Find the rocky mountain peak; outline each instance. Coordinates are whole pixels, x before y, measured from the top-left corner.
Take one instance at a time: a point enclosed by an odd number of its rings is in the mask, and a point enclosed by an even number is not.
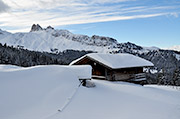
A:
[[[98,39],[102,41],[104,40],[107,41],[117,43],[117,40],[113,38],[101,36],[95,35],[94,35],[90,38],[94,39]]]
[[[55,29],[51,26],[49,26],[44,30],[48,30],[49,29],[53,30]]]
[[[43,29],[39,24],[35,25],[37,24],[33,24],[31,28],[30,32],[43,30]]]

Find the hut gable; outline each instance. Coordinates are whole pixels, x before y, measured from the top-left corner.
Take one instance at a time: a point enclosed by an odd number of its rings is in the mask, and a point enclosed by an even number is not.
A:
[[[151,62],[139,57],[129,54],[124,53],[114,54],[108,54],[94,53],[90,53],[92,54],[88,54],[70,63],[70,65],[91,65],[92,69],[92,77],[95,78],[104,79],[113,81],[118,80],[123,80],[125,81],[133,79],[134,80],[137,78],[144,78],[145,80],[145,75],[143,71],[143,67],[148,67],[155,66]]]
[[[70,65],[77,64],[77,62],[82,61],[82,60],[87,58],[95,61],[96,62],[97,62],[109,68],[114,69],[128,68],[137,67],[142,67],[155,66],[151,62],[139,57],[129,54],[125,53],[113,54],[107,54],[95,53],[91,53],[89,54],[88,54],[72,62]]]

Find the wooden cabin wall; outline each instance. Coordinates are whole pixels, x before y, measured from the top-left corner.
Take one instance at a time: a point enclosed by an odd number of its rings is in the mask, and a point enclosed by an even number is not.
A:
[[[134,75],[132,74],[127,74],[117,73],[115,74],[114,75],[114,79],[113,80],[117,81],[121,81],[130,79],[134,78]]]
[[[130,68],[116,69],[111,70],[98,63],[97,63],[94,61],[90,59],[86,58],[84,59],[83,59],[75,64],[76,65],[91,65],[92,67],[92,75],[101,76],[105,76],[106,78],[106,80],[115,81],[119,80],[120,81],[126,80],[134,78],[134,74],[143,73],[143,67]]]
[[[107,73],[107,77],[106,75],[107,79],[108,80],[115,81],[119,80],[120,81],[126,80],[134,78],[134,74],[143,73],[143,67],[138,67],[136,68],[127,68],[115,70],[108,70]]]
[[[136,67],[134,68],[126,68],[114,70],[112,70],[116,73],[130,74],[134,74],[143,73],[143,67]]]
[[[94,75],[101,76],[105,76],[105,68],[102,66],[96,63],[95,63],[91,65],[93,69],[92,74]]]
[[[87,65],[85,64],[90,65],[92,66],[92,75],[103,76],[105,76],[105,67],[104,67],[101,65],[87,58],[83,59],[83,60],[76,63],[76,65]]]

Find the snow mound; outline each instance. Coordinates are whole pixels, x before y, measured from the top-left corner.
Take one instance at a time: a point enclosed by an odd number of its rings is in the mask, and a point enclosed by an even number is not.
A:
[[[70,66],[35,66],[37,67],[25,68],[13,71],[0,71],[0,92],[1,96],[0,101],[0,119],[120,119],[118,118],[127,119],[180,119],[180,90],[170,89],[169,87],[165,87],[155,85],[143,86],[128,83],[120,82],[113,82],[98,80],[91,80],[97,85],[94,88],[78,87],[79,83],[77,73],[78,72],[74,73],[74,69],[80,70],[82,74],[85,73],[82,67],[71,68]],[[65,104],[69,104],[65,106]]]
[[[0,67],[0,71],[11,71],[23,69],[23,67],[19,67],[14,65],[2,65],[1,63]]]
[[[158,86],[152,86],[154,87],[149,86],[145,87],[138,85],[128,83],[120,82],[113,82],[98,80],[93,80],[94,83],[95,81],[96,87],[94,88],[87,88],[81,87],[76,96],[69,107],[63,113],[54,115],[50,118],[48,119],[73,119],[71,118],[80,119],[120,119],[118,118],[127,119],[179,119],[180,117],[180,99],[179,101],[180,95],[180,91],[176,90],[170,90],[159,89]]]
[[[0,103],[0,118],[3,119],[43,119],[53,113],[62,108],[67,100],[74,90],[76,90],[79,85],[78,76],[78,74],[73,72],[74,69],[79,70],[81,70],[82,75],[84,70],[83,66],[78,69],[78,68],[73,66],[73,70],[68,66],[35,66],[37,67],[26,68],[22,68],[24,69],[18,68],[21,70],[12,70],[0,71],[0,92],[1,96]],[[8,65],[10,66],[6,66],[6,69],[10,68],[16,66],[12,66]],[[87,72],[84,72],[84,77],[86,73]],[[85,76],[89,78],[89,73],[88,76]]]
[[[72,72],[76,74],[78,77],[78,79],[91,79],[92,73],[92,67],[89,65],[73,65],[67,68],[70,68]]]

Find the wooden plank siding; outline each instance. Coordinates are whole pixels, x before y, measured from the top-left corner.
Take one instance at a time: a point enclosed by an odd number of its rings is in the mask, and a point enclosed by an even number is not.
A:
[[[115,81],[128,80],[134,78],[135,78],[135,74],[143,73],[143,67],[136,67],[134,68],[127,68],[119,69],[107,70],[107,77],[106,75],[107,79],[108,80]]]
[[[105,67],[102,65],[92,60],[87,57],[84,58],[80,60],[80,61],[75,63],[75,65],[88,65],[86,64],[91,65],[92,69],[92,75],[103,76],[105,76]]]
[[[127,68],[116,69],[112,69],[103,64],[88,57],[85,57],[83,58],[74,64],[75,65],[91,65],[92,67],[92,76],[94,76],[94,78],[99,79],[103,79],[113,81],[123,81],[128,80],[134,78],[135,78],[135,74],[143,73],[143,67],[139,67]],[[97,78],[99,77],[106,77],[104,78]]]

